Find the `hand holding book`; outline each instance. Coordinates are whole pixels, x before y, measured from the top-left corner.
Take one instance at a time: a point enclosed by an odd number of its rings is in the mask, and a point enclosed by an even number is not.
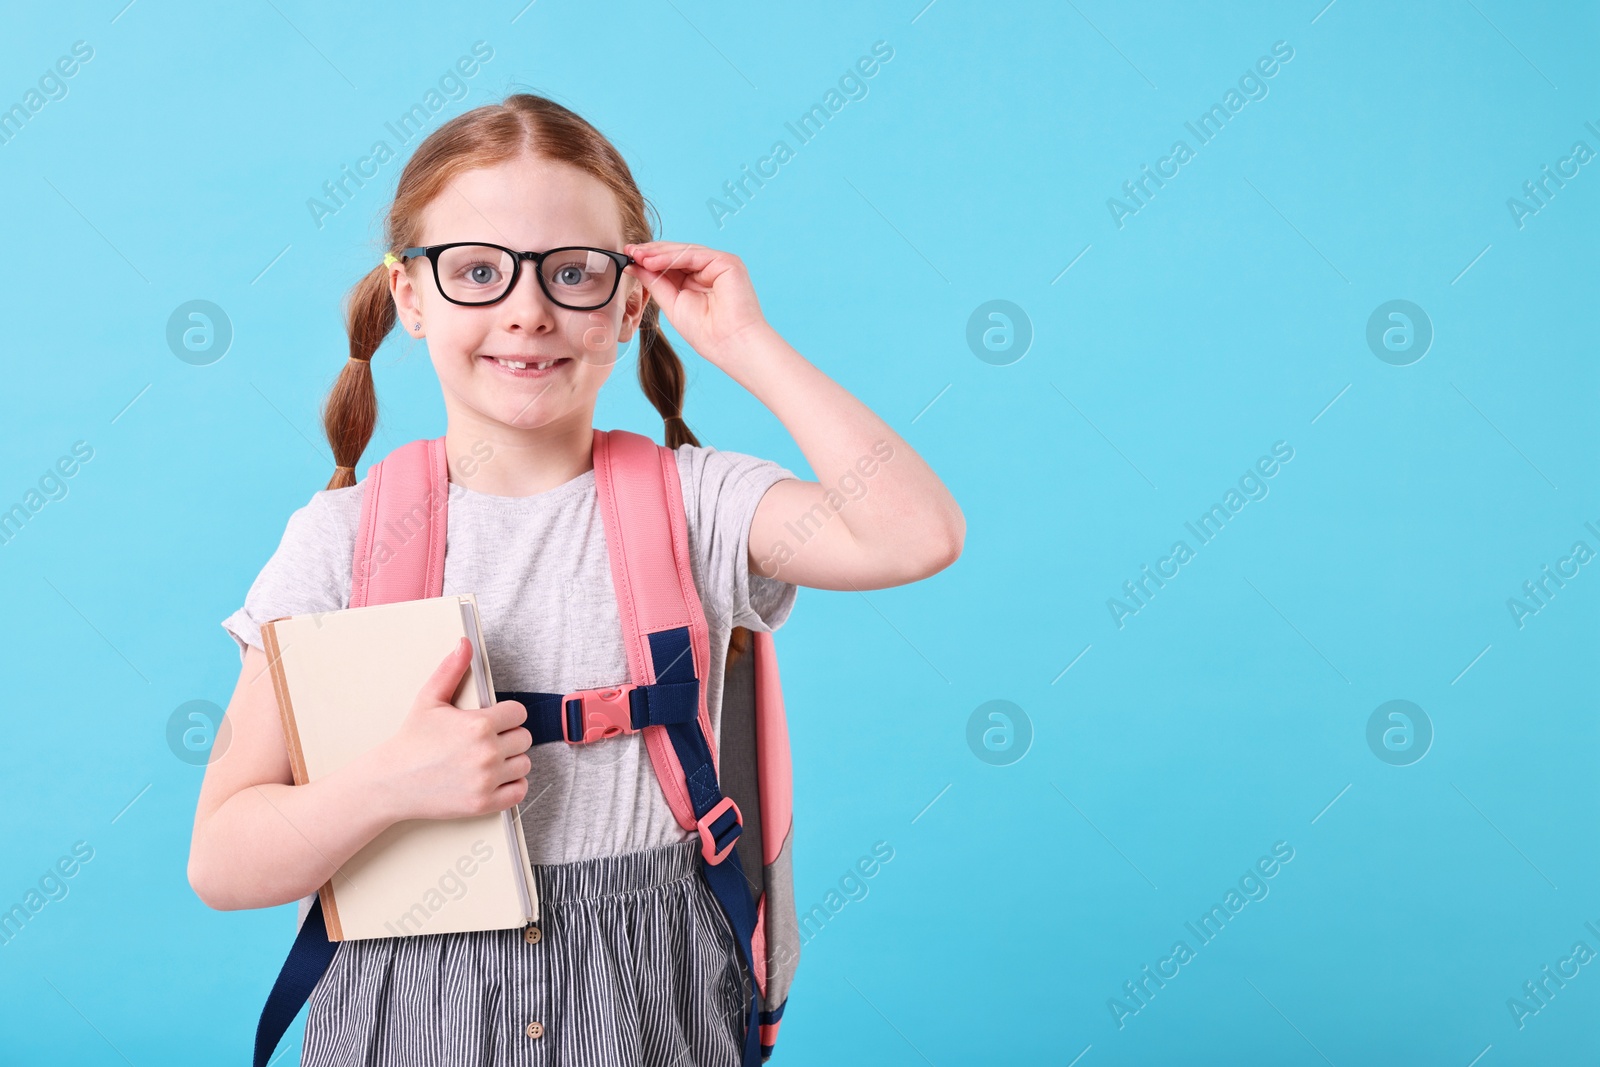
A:
[[[527,754],[533,740],[525,726],[527,709],[518,701],[504,700],[482,709],[457,708],[451,701],[471,663],[473,650],[469,639],[463,636],[423,685],[398,731],[379,745],[373,765],[382,768],[384,784],[401,819],[449,819],[487,814],[512,808],[525,798],[531,761]]]
[[[528,711],[519,701],[497,701],[473,594],[457,594],[290,617],[267,622],[261,628],[296,786],[333,779],[356,766],[375,806],[393,820],[335,871],[319,891],[330,940],[511,928],[538,920],[537,894],[517,805],[526,797],[531,733],[523,726]]]

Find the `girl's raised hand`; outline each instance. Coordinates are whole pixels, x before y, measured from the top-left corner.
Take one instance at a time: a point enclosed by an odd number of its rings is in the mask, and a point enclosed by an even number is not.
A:
[[[698,353],[718,365],[738,350],[739,338],[767,327],[744,263],[734,254],[687,243],[657,241],[625,245],[623,250],[637,261],[624,269],[639,279],[663,310],[672,326]]]
[[[483,709],[461,709],[450,702],[470,663],[472,646],[464,636],[421,688],[400,730],[370,751],[375,778],[393,795],[386,799],[403,818],[458,818],[505,810],[520,802],[526,794],[531,761],[526,753],[532,742],[531,734],[522,724],[528,715],[523,704],[505,699]]]

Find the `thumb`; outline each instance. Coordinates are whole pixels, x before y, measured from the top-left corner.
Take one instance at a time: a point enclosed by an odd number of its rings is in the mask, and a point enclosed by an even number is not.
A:
[[[456,645],[424,683],[418,694],[419,702],[435,704],[449,704],[472,660],[472,647],[468,637],[460,637]]]

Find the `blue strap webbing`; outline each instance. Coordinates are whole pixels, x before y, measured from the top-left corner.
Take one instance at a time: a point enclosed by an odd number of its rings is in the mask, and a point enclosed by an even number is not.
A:
[[[759,1013],[759,1020],[762,1025],[774,1024],[780,1021],[786,1004],[786,1000],[772,1010],[764,1010]],[[775,1047],[773,1044],[762,1044],[761,1053],[763,1061],[769,1058]]]
[[[700,867],[709,885],[728,918],[750,977],[750,998],[746,1014],[742,1067],[760,1067],[764,1059],[759,1032],[760,995],[754,980],[755,971],[751,952],[757,916],[752,890],[744,874],[736,848],[729,848],[721,862],[713,864],[702,858]],[[685,775],[695,817],[702,818],[723,798],[705,737],[697,721],[669,724],[666,730]],[[669,665],[657,673],[658,683],[695,676],[687,627],[648,634],[653,663]],[[741,830],[731,810],[710,825],[718,850],[736,840]]]
[[[691,676],[687,681],[654,684],[636,687],[627,695],[632,728],[637,731],[647,726],[693,721],[698,717],[699,681]],[[573,736],[582,736],[581,701],[574,699],[563,705],[564,694],[514,691],[497,691],[497,700],[516,700],[524,705],[528,713],[524,726],[531,732],[534,745],[564,740],[561,721],[562,714],[568,715],[568,727]]]
[[[258,1024],[253,1062],[255,1067],[265,1067],[278,1043],[331,963],[340,943],[328,940],[319,894],[312,904],[270,993]]]

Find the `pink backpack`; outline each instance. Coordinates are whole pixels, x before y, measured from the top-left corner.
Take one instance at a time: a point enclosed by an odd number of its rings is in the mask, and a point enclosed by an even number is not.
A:
[[[610,687],[560,694],[498,692],[495,697],[524,703],[534,743],[604,743],[604,738],[641,731],[658,780],[681,828],[699,833],[702,872],[726,915],[755,984],[745,1023],[743,1066],[755,1067],[770,1057],[801,948],[792,885],[791,838],[792,781],[788,738],[772,633],[751,631],[751,648],[728,665],[710,662],[708,629],[692,576],[685,512],[674,451],[634,432],[595,430],[593,451],[596,486],[629,666],[629,677]],[[394,450],[367,473],[352,570],[351,608],[442,595],[449,485],[443,437],[413,441]],[[338,943],[328,941],[318,898],[306,916],[262,1013],[256,1037],[255,1067],[262,1067],[331,962]],[[711,728],[703,681],[711,670],[725,670],[720,749]]]

